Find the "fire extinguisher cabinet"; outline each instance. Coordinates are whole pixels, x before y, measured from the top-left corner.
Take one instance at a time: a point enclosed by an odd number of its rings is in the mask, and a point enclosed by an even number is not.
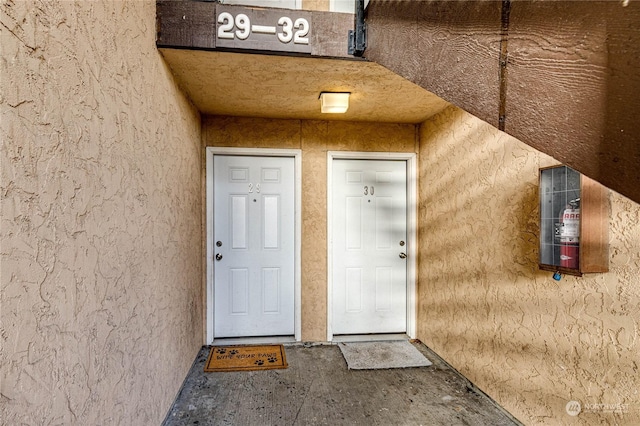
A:
[[[579,276],[585,273],[598,273],[607,272],[609,258],[608,241],[609,202],[607,189],[598,183],[582,175],[578,172],[566,166],[554,166],[540,169],[539,190],[540,229],[539,268],[544,270]]]

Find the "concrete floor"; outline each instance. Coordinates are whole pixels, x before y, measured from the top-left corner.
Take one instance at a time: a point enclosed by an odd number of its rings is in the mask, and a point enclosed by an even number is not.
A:
[[[204,373],[203,369],[210,349],[203,346],[163,425],[167,426],[180,425],[410,425],[520,425],[517,421],[503,411],[489,398],[475,390],[472,385],[424,345],[417,342],[413,344],[434,363],[430,367],[381,370],[349,370],[339,348],[334,345],[296,345],[286,346],[287,369],[243,372]]]

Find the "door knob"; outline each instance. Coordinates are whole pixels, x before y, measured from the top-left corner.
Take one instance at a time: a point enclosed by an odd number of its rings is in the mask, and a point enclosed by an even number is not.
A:
[[[222,254],[218,253],[217,253],[215,257],[216,260],[219,261],[223,258]]]
[[[401,259],[405,259],[407,257],[406,253],[402,252],[399,255],[399,256]]]

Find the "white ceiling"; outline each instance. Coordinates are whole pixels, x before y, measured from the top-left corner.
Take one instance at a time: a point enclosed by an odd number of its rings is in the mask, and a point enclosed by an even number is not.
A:
[[[360,60],[329,59],[173,49],[159,49],[180,85],[202,114],[297,119],[334,120],[409,123],[419,123],[436,114],[449,105],[445,101],[377,64]],[[347,114],[321,114],[319,96],[322,91],[351,92],[350,106]]]

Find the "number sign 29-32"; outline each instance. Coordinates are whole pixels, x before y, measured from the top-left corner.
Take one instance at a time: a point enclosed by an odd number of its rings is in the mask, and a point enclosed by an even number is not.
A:
[[[302,11],[283,9],[258,9],[219,5],[216,9],[217,16],[216,23],[216,47],[243,49],[281,51],[304,53],[311,53],[311,13]]]

